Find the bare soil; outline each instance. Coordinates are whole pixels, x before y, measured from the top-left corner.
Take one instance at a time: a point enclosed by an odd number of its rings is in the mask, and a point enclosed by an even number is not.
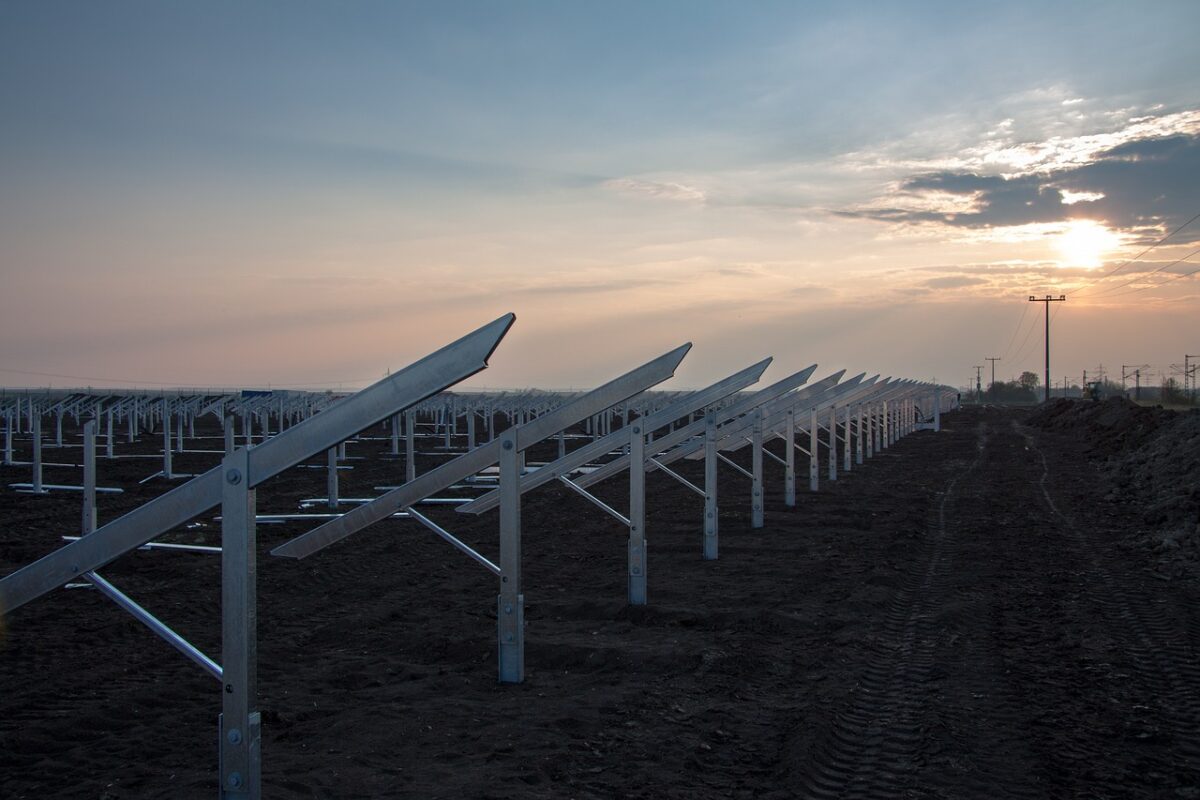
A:
[[[551,486],[528,495],[523,506],[528,680],[517,687],[496,684],[494,577],[410,520],[389,520],[305,561],[273,560],[266,551],[309,527],[296,524],[259,526],[259,651],[264,795],[273,798],[741,798],[844,797],[963,798],[1200,798],[1200,581],[1145,543],[1158,523],[1146,520],[1144,492],[1114,479],[1112,461],[1148,445],[1153,437],[1085,452],[1078,425],[1029,425],[1030,410],[983,407],[946,415],[942,433],[917,432],[812,494],[801,484],[795,509],[783,505],[783,469],[768,459],[765,528],[750,528],[748,480],[722,466],[720,559],[701,560],[701,498],[663,474],[648,475],[649,606],[625,603],[625,532],[616,521],[564,490]],[[7,615],[0,653],[0,798],[210,798],[216,793],[218,684],[93,590],[56,591]],[[102,571],[108,578],[219,660],[219,562],[209,555],[133,552]],[[0,488],[0,575],[54,549],[79,527],[79,494],[26,495]],[[102,522],[170,488],[162,478],[136,485],[160,466],[153,459],[100,459],[101,483],[130,491],[100,498]],[[404,475],[383,438],[352,445],[341,495],[364,496]],[[259,488],[259,512],[294,512],[298,499],[324,495],[324,471],[295,469]],[[496,553],[496,513],[474,518],[436,507],[430,515],[487,554]],[[208,515],[205,526],[171,534],[174,541],[217,543],[220,528]],[[177,455],[175,469],[198,472],[218,462],[216,454]],[[623,510],[627,484],[619,478],[599,486],[599,495]],[[47,469],[46,482],[78,483],[79,469]],[[25,467],[0,467],[2,484],[30,480]],[[47,449],[47,461],[77,460],[79,448]],[[157,451],[150,437],[117,453]],[[687,462],[681,471],[701,481],[702,463]]]

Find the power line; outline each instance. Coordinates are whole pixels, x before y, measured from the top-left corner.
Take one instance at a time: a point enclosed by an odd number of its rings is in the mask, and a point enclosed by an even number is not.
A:
[[[1022,312],[1021,316],[1015,329],[1014,330],[1009,342],[1002,355],[1002,358],[1007,357],[1024,321],[1030,307],[1027,303]]]
[[[1175,229],[1159,240],[1155,242],[1137,255],[1119,265],[1109,272],[1082,286],[1075,289],[1074,294],[1082,291],[1102,281],[1140,259],[1144,255],[1162,244],[1185,228],[1189,226],[1200,218],[1200,212]]]
[[[1189,277],[1200,272],[1200,268],[1184,273],[1174,274],[1166,280],[1159,283],[1148,286],[1136,288],[1128,291],[1104,295],[1105,298],[1121,296],[1158,288],[1179,279]],[[1200,252],[1199,250],[1174,263],[1186,261]]]
[[[1089,299],[1102,298],[1111,295],[1114,291],[1130,285],[1151,275],[1159,273],[1171,267],[1184,262],[1200,253],[1200,248],[1183,257],[1160,267],[1150,272],[1139,275],[1132,278],[1124,283],[1112,287],[1108,287],[1096,294],[1091,295]]]
[[[1010,360],[1014,363],[1020,363],[1021,359],[1024,357],[1026,349],[1033,331],[1036,327],[1036,317],[1031,318],[1030,325],[1015,356]]]

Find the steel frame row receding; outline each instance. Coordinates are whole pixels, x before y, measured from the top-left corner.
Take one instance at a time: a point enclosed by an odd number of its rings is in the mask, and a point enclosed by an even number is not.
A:
[[[60,586],[83,579],[221,682],[220,798],[261,798],[260,714],[257,709],[256,485],[323,452],[330,472],[326,503],[337,506],[336,468],[346,440],[382,420],[390,422],[391,452],[398,456],[401,420],[405,428],[406,482],[271,550],[273,556],[303,559],[376,522],[402,514],[424,526],[499,578],[497,602],[498,676],[503,684],[524,680],[524,597],[521,580],[521,495],[550,482],[559,482],[628,526],[628,602],[647,603],[645,474],[659,470],[704,498],[703,557],[718,556],[717,470],[722,461],[751,480],[751,526],[763,526],[763,454],[785,465],[785,504],[795,505],[795,452],[810,455],[810,488],[818,488],[820,432],[826,430],[830,477],[836,480],[838,444],[842,444],[845,471],[915,429],[939,429],[943,401],[954,390],[911,381],[856,377],[841,382],[844,369],[806,386],[815,364],[750,394],[739,393],[759,380],[772,361],[769,357],[697,391],[647,396],[647,390],[671,377],[692,345],[683,345],[591,391],[572,396],[556,406],[524,393],[488,405],[485,425],[488,442],[476,447],[475,410],[467,412],[467,451],[418,477],[414,457],[418,407],[436,413],[448,455],[461,401],[448,398],[438,411],[431,397],[483,369],[516,318],[509,313],[357,393],[326,406],[307,400],[269,405],[265,398],[223,396],[67,397],[55,403],[25,401],[39,467],[42,413],[58,413],[56,439],[61,446],[61,415],[94,413],[83,428],[83,536],[0,580],[0,611],[10,612]],[[219,505],[222,535],[222,558],[222,660],[218,664],[99,574],[101,567]],[[183,425],[211,412],[223,420],[226,451],[221,464],[103,526],[96,527],[95,441],[100,413],[107,403],[107,454],[112,457],[114,417],[128,417],[131,442],[140,418],[162,418],[164,453],[162,476],[171,479],[172,416],[182,452]],[[499,508],[499,559],[496,563],[414,508],[419,503],[498,464],[498,487],[456,508],[471,515]],[[629,514],[624,515],[588,491],[590,486],[629,469]],[[559,458],[533,471],[524,471],[524,451],[558,433]],[[245,442],[251,443],[251,419],[265,409],[262,444],[234,449],[235,419],[242,417]],[[705,459],[703,489],[669,466],[680,458]],[[24,409],[18,398],[4,407],[6,464],[12,461],[12,432]],[[564,431],[584,421],[592,441],[566,453]],[[498,434],[491,417],[506,408],[515,425]],[[725,455],[751,446],[750,471]],[[932,412],[916,420],[917,398],[928,396]],[[783,459],[763,446],[776,437],[785,440]],[[279,431],[267,439],[270,413],[278,413]],[[794,440],[797,432],[809,434],[808,450]],[[619,405],[622,426],[610,429]],[[618,456],[584,471],[615,451]],[[641,413],[631,418],[635,397]],[[34,491],[43,488],[35,470]]]
[[[0,580],[0,607],[6,614],[68,582],[86,576],[122,606],[222,682],[222,712],[219,718],[220,792],[222,798],[261,798],[260,715],[256,708],[257,648],[255,497],[254,487],[271,477],[487,367],[487,361],[516,318],[508,314],[251,449],[241,448],[224,457],[222,464]],[[220,504],[222,512],[222,662],[220,666],[186,642],[96,573],[102,566]]]

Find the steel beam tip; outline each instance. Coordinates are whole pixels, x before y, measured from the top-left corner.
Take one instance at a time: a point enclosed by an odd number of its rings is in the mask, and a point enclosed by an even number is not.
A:
[[[300,557],[291,552],[289,546],[295,541],[294,539],[277,546],[268,552],[272,557],[296,558]]]
[[[487,365],[491,357],[516,320],[516,315],[512,312],[508,312],[492,322],[487,324],[468,336],[473,336],[477,334],[481,334],[486,331],[494,336],[494,340],[482,358],[483,364]]]

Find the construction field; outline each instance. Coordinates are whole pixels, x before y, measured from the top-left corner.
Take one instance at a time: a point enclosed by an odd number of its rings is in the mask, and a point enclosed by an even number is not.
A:
[[[751,529],[749,481],[722,466],[719,560],[701,560],[703,499],[658,472],[647,475],[649,605],[626,605],[626,529],[562,487],[532,492],[522,503],[528,675],[521,686],[496,682],[496,578],[410,520],[388,520],[307,560],[274,560],[268,550],[308,528],[304,523],[258,526],[259,670],[264,796],[275,798],[791,798],[795,797],[1038,798],[1200,798],[1200,413],[1178,414],[1117,401],[1058,401],[1036,408],[971,407],[944,416],[942,432],[917,431],[813,493],[800,486],[795,508],[784,507],[782,466],[766,464],[765,527]],[[5,616],[0,649],[0,790],[2,798],[190,798],[216,795],[219,684],[93,590],[59,590]],[[138,551],[104,569],[106,576],[210,654],[220,654],[219,558],[197,553]],[[80,530],[79,494],[30,495],[0,490],[0,576],[32,561]],[[101,523],[159,494],[172,484],[143,479],[160,467],[151,457],[99,462],[99,482],[127,492],[99,497]],[[352,445],[341,495],[365,498],[404,475],[382,437]],[[292,469],[258,488],[259,513],[296,511],[299,500],[325,494],[322,469]],[[486,554],[496,550],[496,511],[473,517],[435,506],[428,515]],[[210,515],[166,540],[218,545],[220,526]],[[627,480],[618,476],[595,492],[617,509],[627,503]],[[178,454],[176,469],[197,472],[217,464],[220,455]],[[0,484],[29,481],[28,468],[0,466]],[[46,483],[78,482],[79,470],[47,468]],[[162,446],[151,437],[120,451],[153,456]],[[702,482],[703,462],[679,462],[684,475]],[[529,454],[531,462],[554,456],[549,441]],[[68,451],[47,450],[47,461],[69,461]]]

